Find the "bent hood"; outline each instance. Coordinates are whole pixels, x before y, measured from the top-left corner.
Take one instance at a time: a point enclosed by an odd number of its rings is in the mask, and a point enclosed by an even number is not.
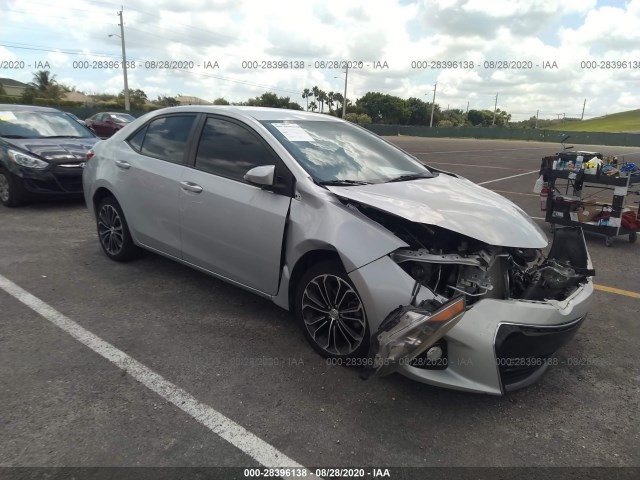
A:
[[[500,195],[464,179],[456,178],[442,173],[436,177],[409,181],[344,187],[340,186],[326,187],[337,196],[379,209],[414,222],[438,226],[476,239],[491,245],[522,248],[544,248],[548,243],[546,235],[530,217],[520,208]]]

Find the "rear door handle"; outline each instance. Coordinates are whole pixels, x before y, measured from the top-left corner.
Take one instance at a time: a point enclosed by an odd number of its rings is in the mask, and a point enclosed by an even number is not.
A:
[[[119,160],[116,160],[115,162],[116,166],[122,169],[128,169],[132,166],[127,162]]]
[[[180,182],[181,188],[188,191],[196,193],[201,193],[203,189],[202,187],[192,182],[185,181],[181,181],[183,182]]]

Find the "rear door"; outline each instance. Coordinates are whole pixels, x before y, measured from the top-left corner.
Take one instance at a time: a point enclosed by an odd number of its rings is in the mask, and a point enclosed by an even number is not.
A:
[[[293,189],[293,176],[279,158],[257,133],[242,123],[222,116],[211,116],[206,119],[199,138],[192,168],[186,168],[182,180],[182,247],[184,260],[236,282],[268,294],[276,294],[278,288],[284,231]],[[262,188],[247,183],[243,178],[244,174],[253,167],[262,165],[276,165],[276,185],[271,189]]]
[[[121,147],[125,151],[113,159],[119,177],[114,182],[118,187],[117,195],[123,209],[132,233],[137,241],[160,252],[179,258],[181,254],[181,245],[179,199],[181,190],[180,181],[185,169],[185,159],[189,157],[189,145],[193,145],[197,115],[184,113],[156,117],[130,137]]]

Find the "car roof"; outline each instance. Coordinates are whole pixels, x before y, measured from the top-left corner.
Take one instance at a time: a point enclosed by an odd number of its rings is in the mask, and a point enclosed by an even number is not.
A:
[[[52,112],[60,112],[62,111],[55,108],[30,105],[12,104],[0,104],[0,110],[7,111],[29,111]]]
[[[185,112],[210,113],[231,113],[235,116],[244,117],[250,117],[256,120],[297,120],[320,121],[330,121],[341,122],[341,119],[325,114],[315,113],[303,111],[268,107],[246,106],[218,106],[191,105],[187,106],[169,107],[153,111],[158,114]]]

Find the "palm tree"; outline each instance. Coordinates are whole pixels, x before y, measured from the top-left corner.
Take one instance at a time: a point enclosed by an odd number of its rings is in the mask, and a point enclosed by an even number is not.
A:
[[[58,84],[55,79],[55,75],[50,75],[50,71],[42,70],[33,74],[33,81],[29,83],[22,96],[30,97],[32,98],[37,96],[41,98],[46,98],[55,100],[59,99],[65,87]]]
[[[317,98],[321,105],[321,113],[323,113],[324,105],[324,104],[327,99],[327,95],[325,91],[320,90],[318,96],[317,94]]]
[[[333,95],[333,100],[337,103],[335,104],[339,104],[339,115],[337,116],[341,116],[342,114],[342,105],[344,101],[343,95],[341,93],[337,92],[336,91]]]
[[[317,105],[315,101],[313,101],[309,104],[309,109],[310,107],[311,111],[316,112],[314,111],[318,109]]]
[[[333,92],[329,92],[327,95],[327,100],[326,98],[327,105],[329,108],[329,114],[332,114],[332,106],[334,105],[335,97],[335,93]]]
[[[308,98],[313,95],[309,88],[305,88],[303,91],[302,96],[303,99],[306,99],[306,109],[308,112],[309,108],[309,102]]]
[[[315,86],[311,89],[312,91],[312,97],[313,95],[316,99],[317,98],[321,90],[316,86]]]
[[[33,76],[33,82],[29,83],[39,92],[43,93],[47,91],[51,87],[58,84],[55,79],[56,75],[50,75],[50,71],[42,70],[37,72]]]

